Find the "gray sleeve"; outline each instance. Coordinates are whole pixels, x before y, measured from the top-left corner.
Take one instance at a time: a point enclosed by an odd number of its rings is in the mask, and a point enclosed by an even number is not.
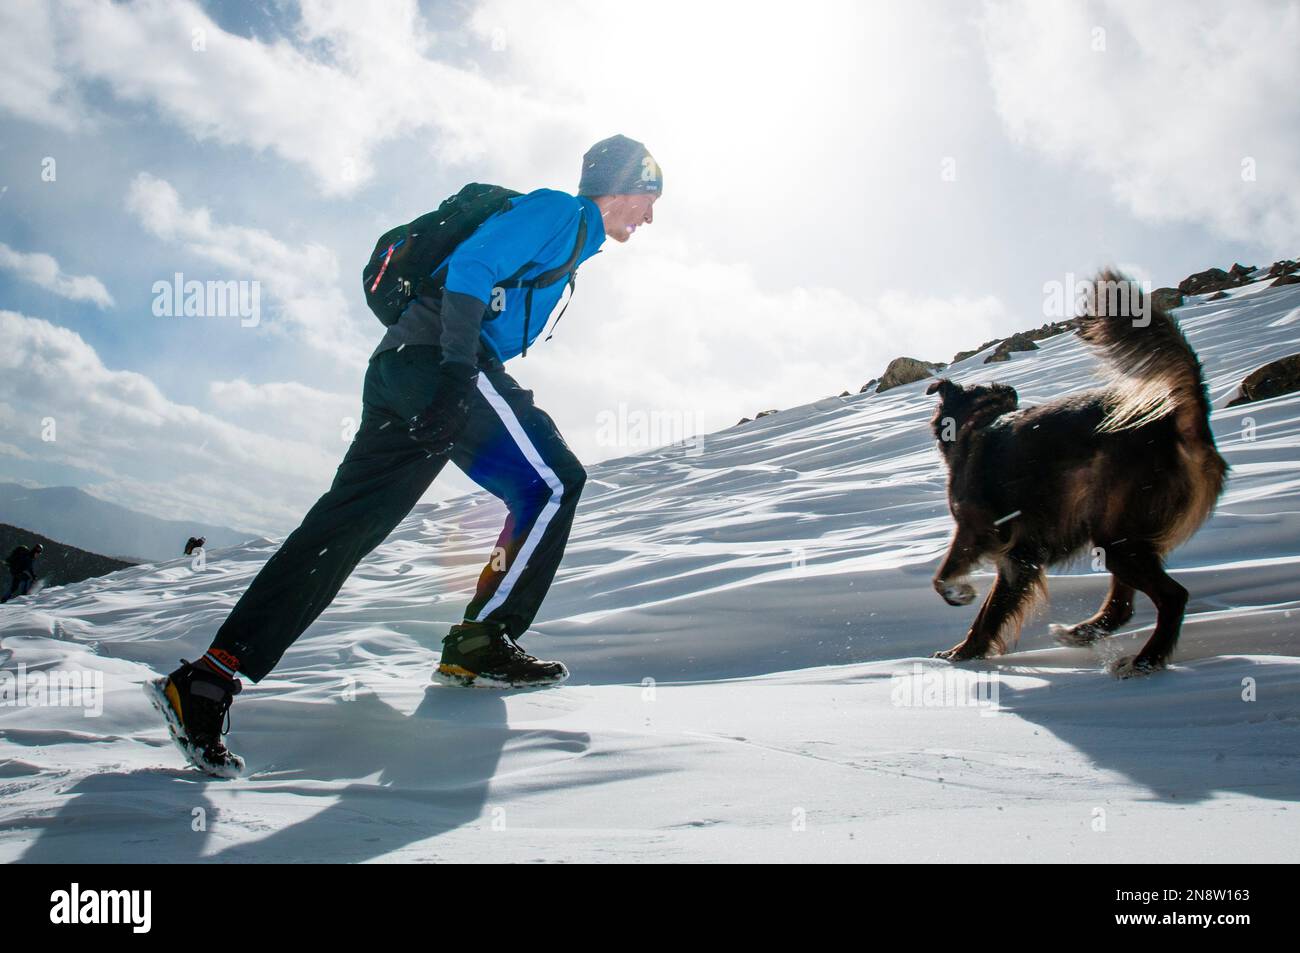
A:
[[[445,290],[441,302],[440,312],[442,361],[446,363],[453,362],[473,366],[477,364],[480,328],[486,307],[481,301],[471,295]]]

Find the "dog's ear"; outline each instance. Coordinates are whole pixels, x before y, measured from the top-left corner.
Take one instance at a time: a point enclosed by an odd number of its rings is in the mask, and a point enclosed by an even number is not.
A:
[[[961,390],[960,385],[956,385],[950,379],[942,378],[935,381],[928,386],[925,393],[929,396],[939,391],[944,399],[952,393]]]

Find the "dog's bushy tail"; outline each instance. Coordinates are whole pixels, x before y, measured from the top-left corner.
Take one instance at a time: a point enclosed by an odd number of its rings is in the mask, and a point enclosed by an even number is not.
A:
[[[1161,536],[1154,541],[1162,554],[1188,539],[1211,513],[1225,483],[1228,466],[1216,449],[1209,419],[1211,408],[1199,359],[1171,315],[1145,297],[1135,283],[1116,271],[1103,271],[1095,281],[1082,320],[1081,335],[1101,352],[1117,380],[1111,390],[1111,407],[1098,430],[1113,432],[1135,428],[1171,415],[1181,444],[1183,466],[1167,475],[1168,488],[1182,486],[1182,496]]]
[[[1171,315],[1165,309],[1156,307],[1135,282],[1115,270],[1104,270],[1096,277],[1084,305],[1081,336],[1100,351],[1117,379],[1113,389],[1115,401],[1100,430],[1113,431],[1135,428],[1174,413],[1180,434],[1190,442],[1213,443],[1208,421],[1210,406],[1200,361]]]

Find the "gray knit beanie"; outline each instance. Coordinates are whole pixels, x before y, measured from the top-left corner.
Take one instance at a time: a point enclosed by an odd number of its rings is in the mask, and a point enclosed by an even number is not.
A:
[[[657,163],[643,144],[622,135],[614,135],[595,144],[584,155],[578,194],[588,196],[645,193],[661,194],[663,186],[662,173]]]

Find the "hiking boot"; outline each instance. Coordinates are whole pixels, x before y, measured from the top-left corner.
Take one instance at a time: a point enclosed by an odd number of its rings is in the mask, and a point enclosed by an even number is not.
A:
[[[534,687],[555,684],[568,679],[568,670],[561,662],[540,660],[525,652],[499,623],[465,622],[454,626],[444,640],[441,661],[432,679],[450,685],[508,688]]]
[[[242,683],[236,678],[227,678],[202,666],[196,666],[182,659],[181,667],[169,675],[145,683],[144,689],[152,704],[165,718],[171,737],[186,759],[194,766],[212,776],[230,778],[238,776],[244,767],[243,759],[229,751],[223,741],[232,698],[242,690]]]

